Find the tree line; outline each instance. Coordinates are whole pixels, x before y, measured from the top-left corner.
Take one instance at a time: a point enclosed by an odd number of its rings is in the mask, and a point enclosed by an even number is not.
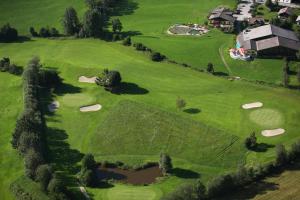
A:
[[[62,181],[53,170],[47,158],[48,149],[46,132],[48,132],[40,99],[40,89],[43,87],[52,87],[54,81],[56,85],[61,81],[58,77],[58,74],[50,70],[41,69],[39,58],[35,57],[30,60],[23,74],[23,88],[24,110],[17,120],[15,129],[13,131],[11,143],[13,148],[17,150],[24,158],[25,175],[34,181],[39,182],[41,189],[53,199],[68,199],[67,195],[67,191]],[[16,198],[22,199],[22,195],[20,195]],[[17,195],[18,195],[17,191],[11,191]]]
[[[162,197],[161,200],[209,200],[224,196],[244,187],[250,184],[263,179],[275,173],[280,172],[289,166],[300,162],[300,139],[298,141],[292,144],[290,151],[287,151],[284,145],[280,144],[276,146],[276,156],[274,161],[264,164],[259,164],[255,166],[248,167],[240,166],[235,172],[221,175],[216,177],[209,182],[206,187],[199,179],[193,183],[189,183],[181,185],[172,192]]]

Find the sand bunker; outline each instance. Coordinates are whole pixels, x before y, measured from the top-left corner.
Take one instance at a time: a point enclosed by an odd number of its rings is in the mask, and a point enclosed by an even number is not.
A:
[[[259,108],[263,106],[263,103],[259,102],[253,102],[255,103],[251,103],[242,105],[243,110],[244,109],[248,109]]]
[[[48,109],[50,112],[54,112],[59,108],[60,104],[58,101],[53,101],[52,103],[48,105]]]
[[[286,132],[285,131],[285,130],[281,128],[277,128],[279,129],[267,130],[263,130],[261,133],[262,135],[266,137],[270,137],[280,135]]]
[[[93,112],[98,111],[103,107],[99,104],[95,104],[97,105],[85,106],[81,107],[80,110],[82,112]]]
[[[79,82],[84,83],[95,83],[97,77],[91,77],[89,78],[85,76],[80,76],[78,80]]]

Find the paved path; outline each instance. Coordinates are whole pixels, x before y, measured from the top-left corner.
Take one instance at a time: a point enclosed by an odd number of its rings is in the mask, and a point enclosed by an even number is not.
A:
[[[252,4],[253,6],[253,0],[244,0],[242,3],[238,4],[238,10],[242,11],[239,13],[241,14],[234,14],[234,17],[238,18],[237,19],[237,21],[244,21],[248,19],[252,18],[252,15],[250,11],[251,9]]]
[[[226,68],[229,73],[229,75],[232,75],[232,73],[231,69],[227,63],[224,57],[223,51],[224,43],[219,49],[219,53],[222,60]]]

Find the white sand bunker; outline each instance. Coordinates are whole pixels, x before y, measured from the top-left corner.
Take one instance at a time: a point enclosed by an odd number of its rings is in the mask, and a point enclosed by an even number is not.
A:
[[[259,108],[263,106],[263,103],[259,102],[253,102],[255,103],[251,103],[242,105],[243,110],[244,109],[248,109]]]
[[[52,103],[48,105],[48,109],[50,112],[54,112],[60,107],[60,103],[57,101],[53,101]]]
[[[79,82],[86,83],[95,83],[97,77],[89,77],[91,78],[84,76],[80,76],[78,80]]]
[[[281,128],[277,128],[279,129],[267,130],[263,130],[261,133],[262,135],[266,137],[270,137],[280,135],[286,132],[285,131],[285,130]]]
[[[99,104],[95,104],[97,105],[85,106],[81,107],[80,110],[82,112],[93,112],[98,111],[103,107]]]

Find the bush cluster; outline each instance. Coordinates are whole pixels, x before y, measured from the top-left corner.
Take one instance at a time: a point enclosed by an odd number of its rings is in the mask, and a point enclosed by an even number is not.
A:
[[[32,27],[30,27],[29,31],[33,38],[34,37],[41,37],[45,38],[52,37],[59,37],[60,35],[59,31],[56,28],[52,27],[53,28],[46,27],[46,28],[44,27],[40,28],[39,32],[36,32],[34,28]]]
[[[4,58],[0,60],[0,71],[3,72],[10,72],[8,73],[16,75],[20,75],[24,72],[23,71],[22,67],[16,66],[15,64],[11,64],[9,58]]]
[[[118,90],[121,84],[121,80],[122,80],[120,73],[117,71],[110,71],[107,69],[105,69],[100,76],[98,76],[96,80],[96,84],[104,87],[106,91],[114,92]]]
[[[0,42],[10,42],[17,41],[18,39],[18,31],[14,28],[11,27],[10,24],[6,24],[0,28]]]
[[[81,162],[81,170],[79,175],[79,179],[82,184],[89,187],[93,187],[97,185],[98,180],[97,179],[96,169],[97,165],[93,155],[91,154],[86,154],[83,158]]]

